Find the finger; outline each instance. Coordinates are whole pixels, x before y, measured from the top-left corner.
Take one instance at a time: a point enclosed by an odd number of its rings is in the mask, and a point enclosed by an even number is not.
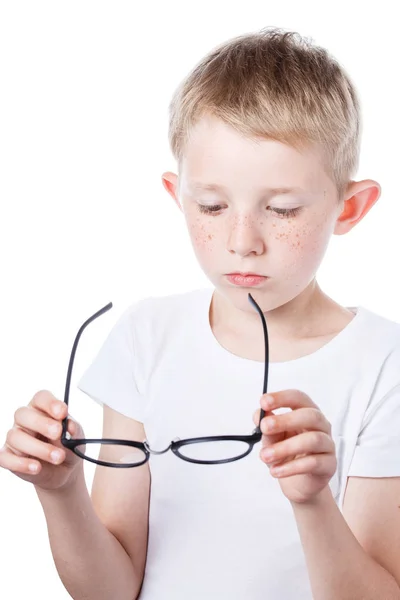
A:
[[[13,454],[16,451],[22,452],[26,456],[30,458],[33,457],[54,464],[60,464],[65,458],[65,450],[50,443],[43,442],[31,436],[22,430],[17,428],[13,428],[8,433],[6,439],[6,446]]]
[[[311,455],[295,459],[282,465],[271,467],[270,472],[275,477],[283,478],[295,475],[307,474],[311,474],[322,477],[325,476],[331,478],[334,474],[337,468],[337,464],[336,457],[331,454],[319,454],[317,455]]]
[[[50,439],[57,439],[61,436],[62,426],[60,421],[41,412],[32,406],[28,405],[28,406],[21,407],[16,410],[14,416],[15,423],[14,427],[21,427],[32,432],[41,434],[43,436]]]
[[[253,422],[255,426],[259,426],[260,424],[260,419],[261,409],[257,409],[253,414]],[[265,416],[272,416],[275,414],[271,411],[263,411],[265,412]]]
[[[309,407],[318,408],[318,407],[307,394],[299,390],[291,389],[265,394],[263,394],[261,398],[261,406],[264,410],[268,410],[280,408],[290,408],[295,409],[305,407]]]
[[[59,400],[49,391],[45,390],[41,390],[35,394],[29,404],[30,407],[36,408],[53,417],[59,419],[64,419],[67,415],[67,405],[63,402]]]
[[[41,469],[41,464],[37,461],[35,461],[30,458],[25,457],[21,457],[15,454],[15,451],[13,451],[5,445],[0,449],[0,467],[7,469],[13,473],[23,473],[33,475],[31,474],[39,473]]]
[[[335,444],[330,436],[323,432],[315,431],[299,434],[267,448],[262,448],[260,455],[263,461],[267,463],[272,463],[291,460],[296,456],[306,454],[332,453],[335,454]]]
[[[285,435],[281,433],[275,435],[273,431],[272,434],[267,435],[263,434],[262,438],[262,442],[263,446],[266,445],[270,445],[282,440],[285,438]],[[253,416],[253,420],[256,426],[259,426],[260,409],[255,412]],[[274,417],[274,413],[267,410],[266,415],[261,422],[265,419],[269,417]]]
[[[262,432],[266,434],[285,432],[291,432],[303,430],[320,431],[331,434],[331,425],[322,412],[317,408],[299,408],[299,409],[276,415],[271,413],[262,419],[260,427]]]

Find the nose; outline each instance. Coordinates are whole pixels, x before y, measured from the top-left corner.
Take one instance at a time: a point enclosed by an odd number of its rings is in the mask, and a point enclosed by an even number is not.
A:
[[[240,256],[245,256],[252,253],[258,255],[262,254],[265,250],[265,244],[262,227],[259,221],[245,214],[244,216],[236,218],[230,227],[228,234],[227,248],[230,253],[234,253]]]

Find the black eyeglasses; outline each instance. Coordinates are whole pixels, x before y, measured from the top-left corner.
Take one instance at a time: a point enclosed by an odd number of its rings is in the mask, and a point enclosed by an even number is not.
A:
[[[117,439],[72,439],[67,429],[68,416],[62,421],[61,443],[81,458],[103,466],[118,468],[129,468],[144,465],[149,459],[151,454],[163,454],[171,449],[174,454],[181,459],[192,463],[203,464],[221,464],[239,460],[250,454],[255,444],[261,440],[260,423],[266,412],[261,409],[259,424],[250,435],[236,435],[190,438],[182,440],[178,438],[172,441],[166,449],[160,451],[152,450],[147,441],[141,442]],[[64,401],[68,407],[70,386],[73,364],[79,340],[82,333],[88,324],[112,308],[112,303],[110,302],[84,322],[78,332],[74,342],[69,363],[66,382]],[[269,349],[267,328],[265,318],[261,309],[249,292],[248,300],[259,313],[263,327],[265,343],[265,364],[263,390],[264,395],[267,390],[269,359]]]

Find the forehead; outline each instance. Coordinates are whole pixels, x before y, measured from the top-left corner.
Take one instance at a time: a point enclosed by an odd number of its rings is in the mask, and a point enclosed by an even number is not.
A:
[[[180,166],[180,177],[198,191],[220,191],[223,186],[228,184],[237,186],[241,182],[251,182],[258,188],[262,187],[288,189],[308,189],[321,186],[321,177],[326,177],[320,147],[309,145],[300,150],[277,140],[246,137],[219,119],[204,116],[193,128],[185,146]]]

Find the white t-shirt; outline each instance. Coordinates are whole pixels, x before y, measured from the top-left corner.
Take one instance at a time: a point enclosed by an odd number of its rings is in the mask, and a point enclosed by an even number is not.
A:
[[[171,452],[150,457],[151,487],[147,565],[140,600],[311,600],[312,596],[304,555],[291,505],[259,456],[260,442],[248,456],[235,462],[216,465],[198,465],[181,460]],[[242,358],[223,348],[215,338],[209,322],[209,309],[214,289],[207,288],[163,297],[150,297],[132,304],[116,322],[96,357],[77,386],[97,402],[144,423],[147,439],[152,450],[164,450],[173,439],[219,435],[248,435],[254,430],[253,413],[258,408],[263,386],[264,363]],[[361,307],[351,308],[356,316],[335,338],[314,353],[289,362],[269,363],[268,392],[297,388],[308,394],[331,423],[339,468],[329,484],[341,511],[348,476],[375,477],[400,476],[400,325]],[[285,408],[274,412],[288,412]]]

